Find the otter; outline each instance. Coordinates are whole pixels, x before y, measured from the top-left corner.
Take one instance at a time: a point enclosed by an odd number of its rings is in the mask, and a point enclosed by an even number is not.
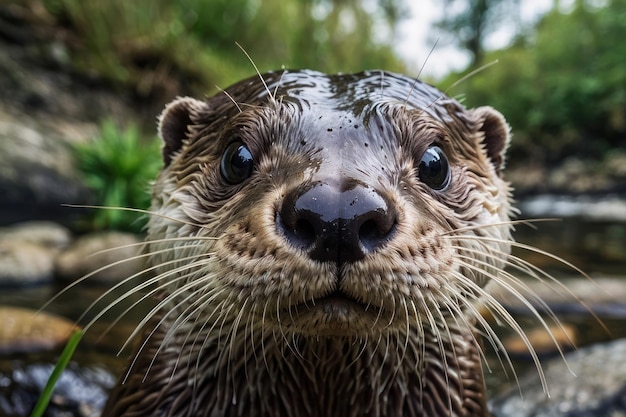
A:
[[[261,73],[203,101],[183,96],[167,106],[158,120],[164,166],[153,186],[151,214],[145,246],[159,301],[139,327],[144,332],[125,370],[110,395],[102,416],[320,416],[488,416],[482,363],[484,334],[497,350],[500,342],[478,310],[481,303],[521,333],[514,321],[484,287],[491,281],[514,280],[503,268],[511,262],[511,190],[503,175],[510,132],[504,117],[491,107],[467,108],[430,85],[406,76],[382,71],[329,75],[308,70]]]

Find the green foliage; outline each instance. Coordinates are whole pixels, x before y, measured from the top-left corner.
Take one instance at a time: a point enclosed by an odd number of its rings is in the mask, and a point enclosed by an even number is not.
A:
[[[113,121],[108,120],[102,123],[99,136],[95,139],[87,143],[76,145],[74,151],[78,169],[84,181],[96,193],[97,205],[105,207],[94,210],[88,226],[91,230],[112,229],[140,232],[145,224],[145,217],[133,212],[114,208],[148,209],[150,204],[149,185],[156,176],[161,165],[159,148],[160,142],[155,138],[143,141],[136,125],[130,125],[124,130],[120,130]]]
[[[468,106],[490,105],[501,111],[513,127],[515,139],[512,143],[512,163],[526,163],[531,160],[540,164],[553,164],[573,155],[583,159],[601,159],[610,149],[626,148],[626,42],[626,0],[614,0],[602,8],[592,8],[580,0],[571,12],[552,10],[527,34],[519,37],[513,45],[503,50],[489,52],[484,61],[498,59],[498,64],[470,78],[452,93],[463,92]],[[450,85],[460,74],[452,74],[441,85]]]
[[[70,27],[79,40],[71,45],[75,64],[81,68],[136,88],[138,93],[145,96],[167,87],[168,77],[175,76],[187,90],[204,91],[217,85],[224,87],[252,73],[252,67],[235,43],[240,43],[252,56],[261,70],[277,69],[281,67],[318,69],[324,71],[353,71],[376,67],[400,71],[403,65],[391,50],[392,37],[382,35],[385,31],[391,34],[393,25],[401,16],[403,0],[379,0],[364,6],[359,0],[266,0],[262,2],[253,0],[117,0],[95,1],[71,0],[39,0],[59,23]]]

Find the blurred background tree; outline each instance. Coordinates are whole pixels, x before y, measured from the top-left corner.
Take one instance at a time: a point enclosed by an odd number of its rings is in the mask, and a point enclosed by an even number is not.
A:
[[[504,26],[513,26],[513,31],[519,32],[521,25],[519,18],[519,0],[445,0],[442,4],[444,11],[440,20],[433,22],[436,30],[433,37],[442,37],[443,43],[451,43],[462,49],[467,50],[471,55],[470,67],[475,67],[482,62],[485,46],[485,42],[488,36]]]
[[[71,0],[40,0],[48,12],[75,35],[71,48],[72,59],[83,68],[137,89],[138,94],[145,96],[160,91],[209,89],[218,85],[223,88],[251,74],[253,68],[234,42],[241,44],[250,54],[261,71],[282,68],[309,68],[332,72],[349,72],[373,67],[399,71],[407,69],[391,48],[394,28],[405,13],[404,0],[383,0],[368,2],[353,0],[210,0],[117,0],[95,1]],[[38,4],[38,0],[18,0]],[[180,79],[172,87],[172,78]]]
[[[354,72],[375,67],[416,76],[422,63],[412,66],[398,55],[398,25],[410,16],[408,0],[184,0],[7,0],[0,7],[0,37],[18,44],[25,31],[51,43],[55,59],[42,65],[57,65],[61,71],[131,97],[134,121],[151,133],[142,135],[134,152],[140,160],[144,151],[159,160],[151,141],[155,117],[166,102],[181,94],[203,97],[255,73],[252,66],[235,42],[246,49],[261,71],[284,68],[309,68],[326,72]],[[480,65],[496,60],[500,63],[476,73],[447,93],[462,99],[467,106],[491,105],[501,111],[512,126],[514,134],[509,167],[522,167],[522,178],[530,167],[544,169],[537,178],[576,157],[581,176],[595,174],[615,177],[611,191],[626,191],[626,110],[626,0],[555,0],[551,9],[525,26],[519,20],[520,0],[446,0],[441,3],[443,17],[434,23],[431,42],[438,38],[471,54],[468,67],[431,81],[443,91]],[[112,167],[89,173],[94,179],[122,171],[115,168],[126,159],[103,152]],[[115,132],[93,140],[107,140],[115,146],[102,145],[100,149],[119,149],[114,134],[126,137],[123,122]],[[504,30],[510,39],[509,44],[494,51],[487,41]],[[96,190],[97,195],[133,196],[126,189]],[[28,24],[26,28],[11,27],[14,21]],[[132,173],[142,178],[151,178],[154,174]],[[133,201],[119,201],[119,205],[134,206]],[[426,66],[438,66],[433,58]],[[151,163],[133,166],[155,166]]]
[[[381,0],[366,2],[354,0],[135,0],[84,1],[80,0],[11,0],[20,3],[42,6],[67,33],[69,51],[74,65],[85,71],[111,80],[121,88],[134,89],[138,95],[160,103],[180,94],[206,94],[252,74],[252,66],[234,42],[239,42],[250,54],[261,71],[280,68],[310,68],[328,72],[347,72],[378,68],[416,74],[418,69],[408,69],[393,47],[398,25],[407,15],[407,0]],[[549,164],[570,154],[600,158],[612,149],[625,147],[626,133],[626,0],[574,0],[568,9],[555,0],[551,10],[530,27],[523,27],[518,20],[520,0],[447,0],[442,3],[444,17],[435,24],[435,35],[468,51],[472,58],[467,70],[452,73],[435,83],[444,89],[466,73],[489,61],[498,60],[499,64],[471,77],[450,93],[464,95],[468,106],[488,104],[501,110],[516,132],[512,161],[529,159]],[[486,36],[507,26],[514,34],[510,45],[498,50],[486,50]]]
[[[626,0],[609,0],[602,2],[576,0],[569,10],[564,11],[556,0],[554,7],[533,26],[519,31],[510,46],[499,50],[487,51],[477,65],[498,59],[498,64],[470,78],[457,89],[455,93],[462,93],[468,106],[489,104],[501,111],[512,126],[515,136],[512,159],[513,164],[537,163],[552,166],[569,157],[600,161],[596,169],[603,169],[603,161],[617,151],[626,151],[626,42]],[[451,73],[440,84],[448,86],[460,77],[461,73]]]

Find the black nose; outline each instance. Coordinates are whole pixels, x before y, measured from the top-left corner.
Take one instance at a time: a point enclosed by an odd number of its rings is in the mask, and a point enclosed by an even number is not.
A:
[[[379,193],[372,189],[358,185],[348,190],[340,190],[335,186],[324,183],[317,183],[313,187],[287,195],[277,216],[277,227],[290,244],[305,251],[313,260],[343,263],[357,261],[386,243],[394,233],[396,225],[396,212]]]

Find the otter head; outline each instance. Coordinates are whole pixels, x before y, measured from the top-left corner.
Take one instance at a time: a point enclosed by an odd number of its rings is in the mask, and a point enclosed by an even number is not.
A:
[[[485,411],[475,322],[485,325],[474,304],[480,297],[490,297],[483,288],[490,279],[497,279],[510,250],[509,189],[501,175],[510,131],[501,114],[488,107],[468,110],[429,85],[399,75],[375,71],[349,75],[327,75],[310,71],[284,71],[246,80],[205,101],[182,97],[167,106],[160,119],[164,166],[155,184],[147,247],[163,299],[154,310],[156,327],[148,330],[157,347],[137,372],[137,382],[153,374],[165,393],[161,396],[182,405],[181,386],[193,386],[194,405],[182,404],[186,413],[215,410],[213,415],[359,415],[466,415],[468,409]],[[164,382],[158,375],[173,375],[194,368],[193,376],[172,379],[190,383]],[[145,407],[162,407],[146,401]]]
[[[219,308],[251,320],[252,315],[271,330],[313,336],[367,336],[428,322],[428,317],[458,313],[467,307],[460,300],[464,294],[478,294],[485,283],[501,267],[508,252],[508,188],[501,176],[509,134],[502,115],[489,107],[467,110],[428,85],[395,74],[375,73],[329,76],[312,72],[266,74],[267,89],[251,81],[243,82],[205,102],[183,97],[168,105],[160,120],[165,167],[154,189],[154,216],[150,225],[150,239],[173,238],[169,244],[190,260],[170,263],[172,254],[154,255],[166,282],[170,276],[170,292],[186,286],[191,290],[214,291],[214,303],[225,303]],[[185,274],[166,272],[186,264]],[[155,243],[155,254],[165,244]]]

